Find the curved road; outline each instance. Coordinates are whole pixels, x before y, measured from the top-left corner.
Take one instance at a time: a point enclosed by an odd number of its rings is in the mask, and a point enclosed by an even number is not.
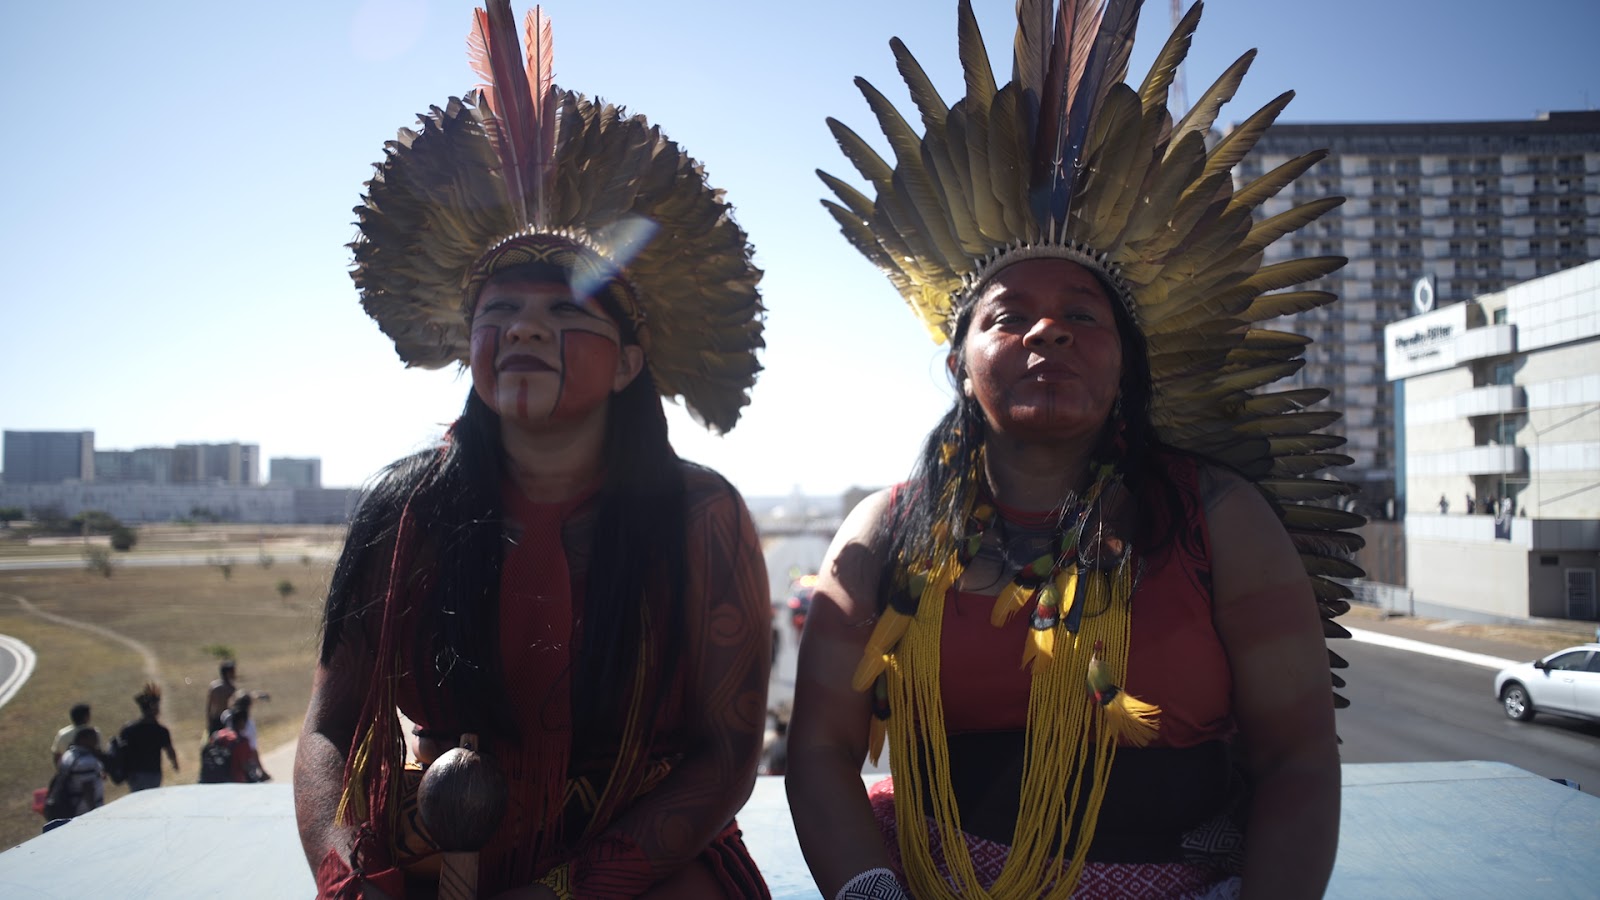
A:
[[[31,647],[19,639],[5,635],[0,635],[0,707],[4,706],[20,689],[30,676],[36,664],[36,657]]]

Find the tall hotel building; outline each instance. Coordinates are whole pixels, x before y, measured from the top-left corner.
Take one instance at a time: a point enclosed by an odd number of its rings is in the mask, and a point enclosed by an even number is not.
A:
[[[1339,293],[1340,303],[1296,315],[1294,328],[1316,339],[1294,386],[1327,388],[1332,394],[1324,406],[1345,412],[1338,429],[1350,439],[1345,451],[1356,461],[1342,476],[1362,486],[1358,509],[1370,515],[1395,514],[1396,435],[1393,393],[1384,373],[1384,326],[1413,314],[1417,298],[1440,305],[1464,301],[1600,258],[1600,112],[1557,112],[1529,121],[1273,125],[1237,170],[1241,185],[1304,153],[1326,148],[1331,153],[1290,189],[1262,206],[1261,215],[1271,216],[1321,196],[1344,195],[1346,203],[1267,251],[1265,263],[1295,256],[1339,255],[1351,260],[1342,271],[1302,287]]]

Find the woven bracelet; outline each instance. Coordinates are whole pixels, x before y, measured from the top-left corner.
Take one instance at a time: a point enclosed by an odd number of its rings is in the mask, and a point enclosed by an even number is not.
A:
[[[880,867],[865,871],[855,876],[843,886],[835,896],[835,900],[910,900],[909,895],[901,885],[893,871],[887,868]]]
[[[560,900],[573,900],[574,895],[571,889],[569,870],[567,864],[564,863],[553,868],[543,877],[534,883],[550,889]]]

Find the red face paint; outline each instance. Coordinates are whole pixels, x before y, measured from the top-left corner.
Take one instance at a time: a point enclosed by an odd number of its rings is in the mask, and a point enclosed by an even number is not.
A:
[[[498,413],[499,409],[497,361],[501,339],[501,328],[497,325],[478,325],[471,330],[469,363],[474,389],[480,400]]]
[[[614,388],[621,353],[616,324],[592,302],[576,302],[564,285],[508,283],[488,285],[480,297],[471,338],[470,362],[475,393],[497,414],[527,422],[577,422],[603,406]]]
[[[559,420],[580,418],[603,404],[610,396],[616,374],[620,350],[617,342],[607,335],[571,327],[560,334],[561,348],[562,380],[552,418]]]

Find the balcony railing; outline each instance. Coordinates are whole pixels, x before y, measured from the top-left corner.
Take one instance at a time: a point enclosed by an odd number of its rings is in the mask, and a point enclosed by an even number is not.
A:
[[[1464,362],[1469,360],[1508,355],[1516,351],[1516,326],[1509,323],[1503,323],[1469,329],[1457,338],[1457,362]]]
[[[1515,412],[1526,408],[1526,391],[1521,385],[1489,385],[1458,394],[1456,398],[1456,413],[1458,417],[1466,418]]]
[[[1408,459],[1408,476],[1511,475],[1524,475],[1528,472],[1527,453],[1525,448],[1513,445],[1487,445],[1429,454],[1415,454]]]

